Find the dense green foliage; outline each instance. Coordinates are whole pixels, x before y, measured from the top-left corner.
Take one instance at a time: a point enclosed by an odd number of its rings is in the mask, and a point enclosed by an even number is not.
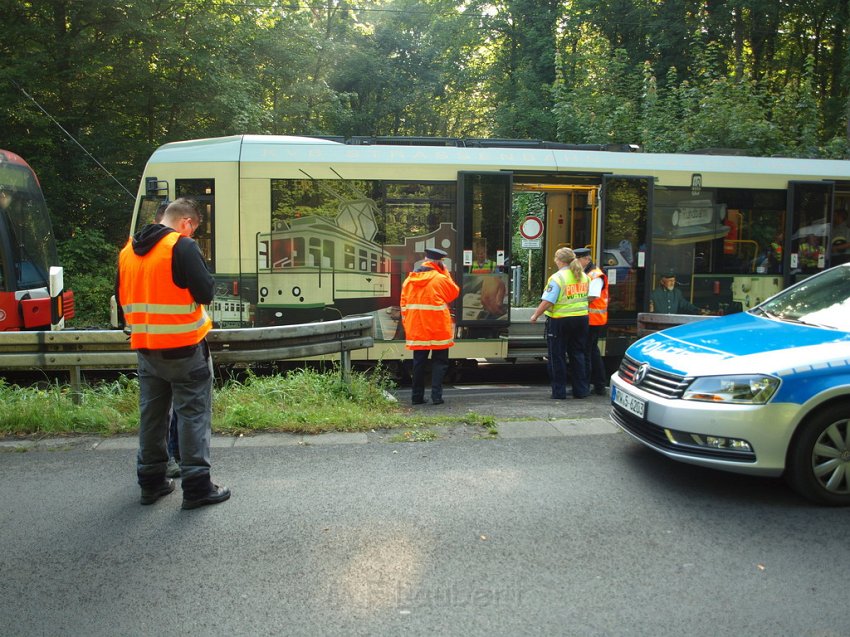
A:
[[[491,136],[641,144],[646,151],[685,151],[711,147],[742,149],[751,154],[847,158],[850,93],[850,0],[500,0],[365,0],[356,4],[341,0],[134,0],[118,3],[102,0],[0,0],[4,24],[0,78],[0,145],[26,157],[40,175],[65,258],[87,271],[71,270],[81,312],[102,304],[101,291],[112,276],[107,248],[117,249],[126,237],[134,195],[145,160],[156,146],[172,140],[242,133],[360,135]],[[98,258],[73,260],[93,247]]]

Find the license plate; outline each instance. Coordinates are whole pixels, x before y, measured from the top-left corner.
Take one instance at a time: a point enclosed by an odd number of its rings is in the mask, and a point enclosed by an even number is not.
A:
[[[618,388],[611,388],[617,390],[613,392],[612,401],[617,405],[636,416],[644,419],[646,405],[645,401],[634,396]]]

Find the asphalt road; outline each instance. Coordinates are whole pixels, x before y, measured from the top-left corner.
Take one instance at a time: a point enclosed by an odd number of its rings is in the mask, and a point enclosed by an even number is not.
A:
[[[810,506],[778,481],[735,476],[674,463],[640,446],[605,423],[606,400],[545,401],[545,388],[500,388],[460,387],[447,392],[454,409],[489,404],[492,411],[526,410],[528,419],[505,426],[500,439],[449,438],[419,443],[390,443],[359,434],[310,440],[271,436],[251,441],[217,441],[213,452],[214,477],[234,490],[230,502],[182,512],[179,491],[146,508],[138,504],[132,439],[54,448],[44,444],[24,453],[0,452],[0,635],[465,635],[748,635],[843,636],[850,633],[847,587],[849,511]]]

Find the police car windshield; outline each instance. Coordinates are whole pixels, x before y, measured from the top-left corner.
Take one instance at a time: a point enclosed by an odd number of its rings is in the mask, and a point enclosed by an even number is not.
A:
[[[850,332],[850,266],[838,266],[803,281],[754,308],[755,313],[786,321]]]

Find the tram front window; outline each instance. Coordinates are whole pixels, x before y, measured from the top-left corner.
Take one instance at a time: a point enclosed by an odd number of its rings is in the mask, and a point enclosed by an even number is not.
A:
[[[1,243],[11,251],[11,259],[6,261],[14,266],[15,289],[24,290],[44,287],[48,285],[48,275],[50,264],[57,262],[48,213],[40,191],[30,172],[20,167],[14,166],[5,166],[0,178],[0,234],[5,235]]]

